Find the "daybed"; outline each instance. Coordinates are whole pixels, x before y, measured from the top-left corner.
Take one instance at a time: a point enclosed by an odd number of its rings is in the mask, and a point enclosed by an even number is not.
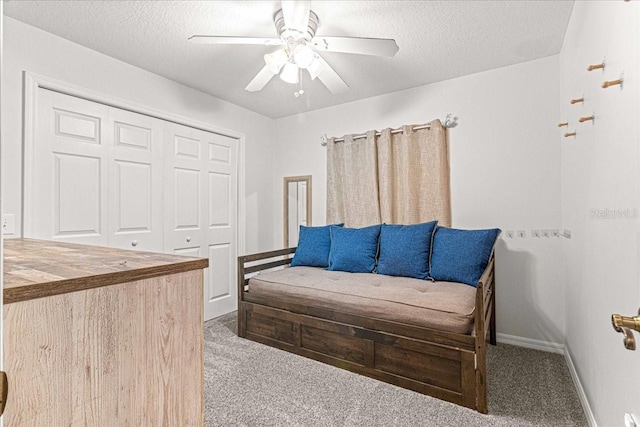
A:
[[[259,342],[422,393],[468,407],[483,413],[487,412],[486,387],[486,337],[488,332],[493,345],[496,339],[495,324],[494,259],[493,253],[476,287],[455,283],[386,276],[373,273],[349,273],[313,267],[281,267],[290,265],[295,248],[238,257],[239,290],[238,299],[238,336]]]

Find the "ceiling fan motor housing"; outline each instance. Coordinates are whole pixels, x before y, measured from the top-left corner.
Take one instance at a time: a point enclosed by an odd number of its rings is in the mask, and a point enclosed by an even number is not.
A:
[[[319,18],[313,11],[309,10],[309,18],[307,30],[304,34],[297,30],[286,27],[282,8],[274,14],[274,23],[279,37],[286,42],[291,38],[292,38],[296,41],[303,39],[308,42],[315,36],[319,23]]]

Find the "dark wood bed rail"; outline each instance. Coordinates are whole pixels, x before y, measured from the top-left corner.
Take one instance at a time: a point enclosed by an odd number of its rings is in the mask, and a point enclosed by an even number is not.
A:
[[[238,336],[298,354],[403,387],[469,407],[483,413],[487,413],[486,388],[486,340],[488,334],[491,345],[496,343],[495,309],[495,261],[493,253],[477,287],[474,327],[471,335],[460,334],[349,314],[300,304],[290,298],[279,296],[255,298],[248,289],[249,278],[259,272],[289,265],[296,248],[287,248],[279,250],[247,255],[238,257]],[[416,365],[397,368],[400,372],[378,369],[376,355],[376,344],[387,351],[391,349],[407,357]],[[412,372],[428,370],[424,365],[424,357],[434,359],[435,370],[459,380],[459,388],[438,384],[430,384],[414,377]],[[303,348],[301,335],[307,330],[320,331],[314,339],[326,340],[335,348],[337,343],[346,346],[343,354],[328,354],[321,348]],[[350,359],[355,351],[364,351],[364,361],[356,363]],[[381,360],[380,366],[389,361]],[[248,327],[247,318],[252,322]]]
[[[245,290],[251,277],[247,277],[251,274],[280,266],[284,266],[290,264],[297,247],[283,249],[246,255],[238,257],[237,271],[238,277],[237,284],[238,282],[238,305],[237,332],[240,337],[246,338],[246,331],[245,316],[242,315],[242,304],[244,300]],[[256,264],[257,261],[262,261],[271,259],[278,257],[283,257],[279,260]]]
[[[475,342],[476,386],[486,391],[486,336],[488,332],[490,336],[490,344],[496,345],[495,310],[495,263],[494,254],[492,254],[486,269],[481,277],[477,286],[476,299],[476,310],[474,328]],[[486,392],[478,394],[476,403],[479,412],[487,413]]]

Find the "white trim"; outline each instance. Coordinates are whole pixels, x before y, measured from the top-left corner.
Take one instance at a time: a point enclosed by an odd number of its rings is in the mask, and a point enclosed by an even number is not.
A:
[[[497,338],[497,342],[528,348],[559,354],[563,354],[565,350],[564,344],[555,343],[551,342],[521,337],[498,333]]]
[[[246,138],[245,134],[214,125],[125,100],[107,95],[85,88],[52,79],[46,76],[24,71],[23,136],[24,142],[23,195],[22,193],[23,212],[21,236],[29,235],[33,228],[32,220],[34,216],[32,210],[31,201],[33,161],[37,107],[37,94],[39,88],[46,89],[140,114],[237,139],[238,143],[237,170],[237,203],[236,258],[240,253],[245,254],[246,220],[245,187],[245,150]]]
[[[24,140],[23,157],[24,166],[23,164],[22,219],[22,228],[19,233],[23,238],[31,233],[33,226],[31,222],[34,216],[32,211],[31,204],[32,197],[31,193],[33,186],[31,173],[26,173],[33,171],[35,135],[35,118],[37,111],[37,106],[36,97],[38,85],[34,78],[31,74],[25,72],[24,80],[23,125],[23,136]]]
[[[573,381],[586,418],[590,427],[597,427],[596,421],[585,392],[578,375],[572,360],[569,350],[565,346],[564,356]]]
[[[246,137],[243,135],[238,138],[239,143],[237,157],[237,213],[236,252],[236,259],[239,254],[246,254],[246,208],[245,197],[246,193],[245,188],[245,143]],[[235,274],[237,278],[237,262],[236,264]]]

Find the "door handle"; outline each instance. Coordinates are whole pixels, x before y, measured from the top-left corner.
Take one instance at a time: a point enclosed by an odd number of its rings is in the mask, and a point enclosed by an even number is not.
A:
[[[622,316],[618,314],[613,314],[611,319],[613,327],[615,331],[621,333],[625,335],[623,342],[626,349],[631,350],[636,350],[636,343],[632,331],[640,332],[640,309],[637,316],[633,317]]]
[[[0,417],[4,412],[7,402],[8,388],[8,382],[6,372],[0,370]]]

